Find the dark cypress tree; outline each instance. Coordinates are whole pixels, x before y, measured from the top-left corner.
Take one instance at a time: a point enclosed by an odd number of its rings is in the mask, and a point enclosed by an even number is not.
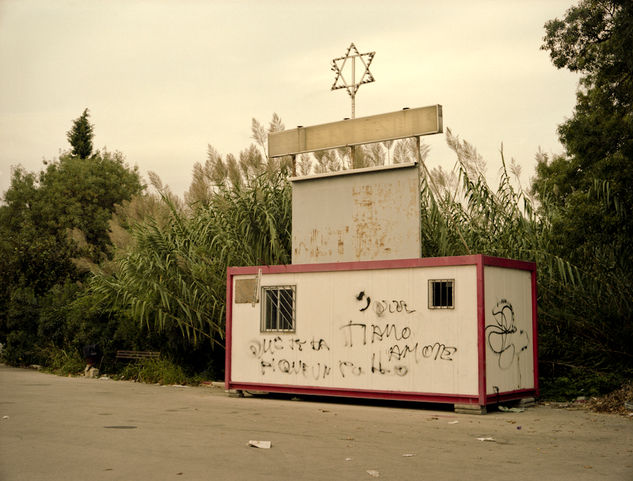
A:
[[[67,133],[67,138],[72,147],[71,154],[85,160],[92,154],[93,146],[92,139],[94,134],[93,131],[93,125],[88,122],[89,112],[87,108],[86,108],[80,117],[74,120],[72,128]]]

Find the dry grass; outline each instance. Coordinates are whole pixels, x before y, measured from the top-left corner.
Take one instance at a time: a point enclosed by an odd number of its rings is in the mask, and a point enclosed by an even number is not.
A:
[[[596,412],[619,414],[627,415],[633,417],[633,380],[626,383],[619,389],[609,394],[599,397],[592,398],[587,404],[588,408]]]

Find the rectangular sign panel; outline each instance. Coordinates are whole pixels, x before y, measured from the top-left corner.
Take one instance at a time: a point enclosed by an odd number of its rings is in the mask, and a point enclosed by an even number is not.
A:
[[[292,186],[292,264],[302,264],[416,258],[420,256],[420,201],[419,178],[417,164],[398,164],[393,166],[377,167],[332,173],[326,175],[294,178]]]
[[[388,113],[312,126],[293,129],[269,134],[268,139],[268,149],[270,158],[342,147],[441,133],[443,129],[441,104],[431,106],[409,109]]]

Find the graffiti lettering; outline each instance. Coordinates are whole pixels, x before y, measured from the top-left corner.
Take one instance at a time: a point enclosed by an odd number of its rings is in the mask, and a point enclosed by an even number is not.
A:
[[[422,348],[422,356],[426,358],[431,358],[435,360],[440,359],[440,360],[453,361],[452,356],[457,350],[457,348],[453,346],[446,346],[438,342],[437,342],[432,345],[427,345]]]
[[[295,374],[299,374],[301,373],[305,374],[307,367],[306,363],[299,361],[289,361],[285,359],[281,359],[278,363],[279,369],[282,372],[287,374],[291,373]]]
[[[330,348],[324,339],[320,339],[317,341],[313,338],[310,344],[313,350],[318,351],[325,349],[330,350]]]
[[[347,375],[345,374],[350,373],[355,376],[359,376],[363,374],[363,370],[361,366],[356,366],[353,362],[343,361],[339,361],[339,370],[343,379]]]
[[[412,333],[410,328],[406,326],[399,328],[394,324],[387,323],[383,326],[375,324],[370,324],[371,334],[370,340],[372,344],[376,342],[380,342],[391,337],[398,341],[409,338]],[[345,347],[354,347],[354,332],[357,332],[357,340],[359,335],[363,345],[366,345],[368,341],[368,325],[364,323],[354,323],[351,321],[339,328],[344,331],[345,341]]]
[[[290,348],[291,350],[295,350],[302,351],[303,349],[303,345],[305,345],[307,341],[302,341],[301,339],[297,338],[292,338],[290,339],[289,340]]]
[[[362,312],[366,310],[369,306],[371,303],[371,298],[369,297],[367,297],[366,301],[367,301],[366,305],[358,310],[360,310]],[[363,301],[364,296],[365,298],[365,293],[366,292],[362,291],[356,296],[356,299],[359,301]]]
[[[312,367],[312,377],[317,380],[320,378],[324,378],[328,376],[331,372],[331,368],[324,364],[321,367],[321,363],[317,363],[316,366],[313,366]],[[316,374],[315,371],[315,367],[316,367]]]
[[[408,353],[413,353],[416,358],[416,362],[418,361],[417,357],[418,349],[418,343],[416,343],[412,348],[408,345],[401,346],[397,344],[391,347],[387,351],[389,357],[389,361],[392,361],[394,359],[399,361],[406,358]]]
[[[266,354],[270,354],[272,355],[279,351],[284,350],[284,346],[283,339],[279,336],[272,338],[264,338],[260,340],[252,340],[249,344],[249,350],[253,357],[260,358]],[[312,338],[311,342],[298,338],[290,338],[287,340],[288,344],[288,348],[291,350],[303,351],[305,345],[308,343],[312,350],[316,351],[325,350],[330,350],[330,347],[324,339],[318,339]]]
[[[491,311],[496,323],[485,326],[488,346],[497,357],[499,368],[506,370],[510,368],[516,357],[517,361],[521,353],[526,350],[529,344],[529,335],[523,330],[519,330],[515,323],[515,316],[513,307],[506,299],[501,299]]]
[[[268,353],[273,354],[277,351],[284,350],[283,341],[280,336],[276,336],[275,338],[269,339],[264,338],[260,340],[252,340],[249,345],[249,349],[252,355],[257,358],[261,358],[264,354]]]
[[[367,342],[366,335],[367,328],[366,324],[358,323],[354,323],[351,321],[349,321],[348,324],[341,326],[340,329],[344,331],[345,339],[345,347],[353,347],[353,328],[360,328],[362,335],[362,342],[365,346]]]
[[[260,364],[262,375],[266,374],[266,369],[270,368],[274,373],[275,371],[275,367],[274,358],[270,361],[260,360]]]
[[[394,300],[388,301],[384,299],[373,303],[373,308],[378,317],[382,317],[387,312],[392,313],[399,313],[404,312],[408,314],[415,312],[415,309],[409,309],[409,308],[404,300]],[[370,306],[372,304],[371,297],[365,295],[365,291],[361,291],[358,295],[355,296],[357,300],[362,302],[365,304],[358,310],[362,312],[367,310]]]
[[[382,355],[380,352],[378,355],[378,361],[376,365],[376,353],[372,353],[371,370],[372,373],[377,373],[382,375],[391,374],[399,376],[405,376],[408,372],[408,367],[403,365],[398,365],[394,366],[390,369],[383,367],[382,360]]]
[[[401,346],[397,344],[389,348],[387,351],[389,361],[396,360],[401,360],[406,358],[408,354],[413,354],[416,363],[419,363],[422,358],[436,360],[453,361],[453,355],[457,350],[457,348],[453,346],[447,346],[442,343],[437,342],[433,344],[422,346],[417,343],[412,346],[406,344]]]
[[[252,340],[248,346],[250,353],[259,363],[262,375],[269,375],[276,381],[282,376],[318,380],[322,380],[332,375],[339,379],[367,376],[387,376],[402,377],[413,374],[413,369],[417,364],[453,361],[458,348],[438,341],[429,343],[421,340],[418,329],[423,329],[423,325],[414,327],[408,322],[402,322],[408,315],[417,312],[403,300],[377,300],[362,290],[355,297],[360,313],[369,310],[364,316],[376,315],[374,322],[356,322],[353,317],[339,327],[341,333],[333,345],[340,349],[341,343],[353,356],[332,359],[329,339],[314,337],[296,337],[286,334]],[[492,312],[498,323],[486,327],[489,347],[500,356],[500,365],[505,365],[505,352],[514,351],[515,347],[506,338],[517,331],[512,322],[507,327],[508,306],[499,306]]]
[[[312,365],[300,360],[277,359],[273,358],[269,360],[260,359],[261,374],[264,375],[269,371],[292,375],[302,375],[306,377],[310,376],[316,380],[326,378],[331,372],[331,367],[323,363],[318,362]]]
[[[408,339],[411,334],[411,329],[405,326],[399,332],[394,324],[386,324],[383,330],[380,329],[380,326],[372,324],[372,338],[371,342],[373,343],[377,340],[379,342],[383,340],[383,338],[392,336],[399,341],[403,339]]]
[[[385,312],[394,313],[399,313],[404,312],[410,314],[416,312],[415,309],[409,309],[406,302],[403,300],[393,300],[389,301],[384,300],[374,303],[374,310],[379,317],[383,315]]]

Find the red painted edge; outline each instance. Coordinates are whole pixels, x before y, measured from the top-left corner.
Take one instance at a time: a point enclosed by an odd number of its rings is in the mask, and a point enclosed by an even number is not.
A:
[[[443,266],[474,265],[477,261],[477,256],[457,256],[453,257],[419,258],[373,261],[346,262],[334,263],[296,264],[288,265],[258,266],[231,267],[230,271],[233,275],[244,274],[256,274],[260,268],[263,274],[274,274],[308,272],[347,271],[381,269],[388,269],[418,267]]]
[[[283,265],[255,266],[229,267],[229,275],[248,275],[257,274],[261,268],[262,274],[273,274],[313,272],[344,271],[369,270],[421,267],[476,265],[481,264],[485,265],[532,271],[536,270],[536,264],[532,262],[514,260],[480,255],[420,258],[389,260],[330,263],[297,264]]]
[[[294,394],[303,394],[342,397],[364,398],[394,400],[405,400],[446,403],[479,404],[478,396],[466,395],[425,393],[399,391],[360,390],[356,389],[318,387],[304,386],[250,383],[243,383],[237,382],[230,384],[230,389],[247,390]]]
[[[233,284],[233,276],[231,273],[231,268],[227,268],[226,300],[225,315],[226,313],[225,334],[225,389],[229,389],[231,378],[231,365],[232,343],[232,318]]]
[[[532,334],[533,338],[533,361],[534,383],[535,395],[539,397],[539,384],[538,361],[538,319],[537,296],[537,274],[536,269],[532,271],[532,318],[533,330]]]
[[[509,268],[517,270],[526,270],[534,272],[536,269],[536,264],[532,262],[503,258],[487,256],[482,256],[484,265],[494,267],[500,267]]]
[[[486,395],[486,359],[485,336],[485,299],[484,266],[484,256],[479,256],[479,261],[476,268],[477,302],[477,310],[478,366],[479,405],[485,405]]]
[[[322,396],[343,397],[377,399],[445,403],[452,403],[482,405],[496,404],[502,402],[519,399],[535,395],[535,389],[525,389],[491,394],[487,394],[483,402],[478,395],[441,394],[398,391],[385,391],[319,387],[286,385],[251,383],[236,382],[230,384],[230,389],[293,394],[300,394]]]

